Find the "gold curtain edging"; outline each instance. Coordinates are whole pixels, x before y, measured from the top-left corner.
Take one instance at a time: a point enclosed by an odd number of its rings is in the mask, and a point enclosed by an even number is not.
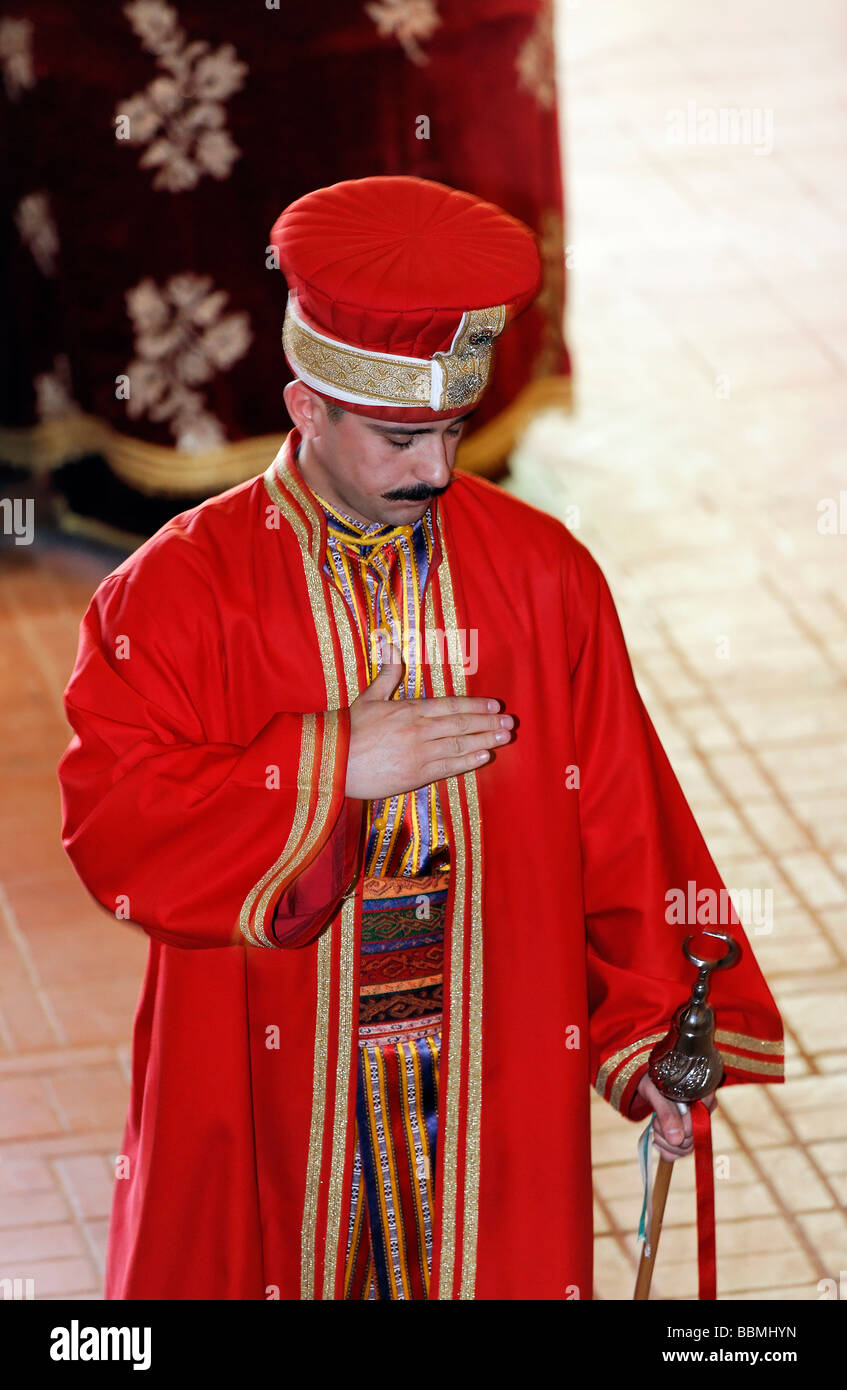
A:
[[[0,459],[15,466],[27,468],[36,473],[48,472],[88,454],[101,455],[118,478],[136,490],[152,496],[212,495],[253,477],[266,468],[269,455],[275,456],[284,442],[286,433],[257,436],[224,445],[202,453],[192,454],[173,448],[154,444],[125,435],[93,416],[79,412],[54,421],[48,421],[23,429],[0,429]]]
[[[101,455],[121,482],[149,496],[209,496],[237,485],[265,470],[269,456],[275,457],[284,442],[287,432],[255,436],[202,453],[195,454],[129,437],[93,416],[80,411],[65,417],[18,429],[0,428],[0,460],[42,474],[89,454]],[[546,409],[573,410],[572,378],[554,375],[526,383],[513,401],[459,446],[456,464],[466,471],[494,475],[502,471],[505,460],[534,416]]]

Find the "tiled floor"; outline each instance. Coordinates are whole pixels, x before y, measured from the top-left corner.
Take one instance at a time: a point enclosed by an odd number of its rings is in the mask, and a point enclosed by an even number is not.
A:
[[[79,619],[95,584],[120,558],[114,553],[75,550],[69,542],[48,539],[45,525],[37,528],[42,541],[33,549],[12,547],[4,553],[0,589],[0,716],[3,728],[2,759],[3,805],[0,814],[0,1258],[0,1278],[34,1279],[36,1297],[99,1297],[111,1186],[109,1155],[118,1151],[128,1094],[128,1050],[133,1012],[146,954],[146,939],[137,928],[116,929],[77,881],[60,848],[56,763],[68,739],[60,696],[75,655]]]
[[[818,0],[801,13],[781,0],[737,6],[723,0],[705,10],[659,2],[580,4],[561,6],[570,273],[568,331],[576,356],[576,416],[537,422],[515,461],[510,489],[571,522],[604,566],[616,596],[644,696],[728,886],[773,891],[773,929],[750,936],[784,1016],[789,1038],[789,1083],[785,1088],[743,1086],[724,1096],[713,1128],[718,1178],[719,1292],[731,1298],[818,1299],[818,1281],[847,1271],[847,1032],[847,491],[840,536],[819,532],[820,504],[847,489],[843,444],[847,428],[847,243],[844,232],[844,58],[847,18],[834,0]],[[633,1148],[638,1129],[596,1099],[594,1107],[598,1295],[631,1298],[641,1191]],[[654,1285],[658,1297],[696,1297],[693,1173],[691,1163],[676,1166]],[[765,131],[772,111],[772,146],[668,142],[668,112],[690,108],[702,114],[728,107],[749,113],[751,132]]]
[[[738,1087],[723,1098],[715,1123],[721,1296],[728,1298],[817,1299],[820,1280],[847,1270],[847,993],[847,692],[847,495],[840,536],[819,532],[819,503],[844,489],[847,252],[843,235],[844,19],[835,0],[815,0],[798,11],[782,0],[696,9],[660,0],[582,4],[561,4],[571,259],[569,333],[577,368],[575,416],[539,421],[516,457],[511,489],[568,519],[602,562],[615,592],[646,701],[729,886],[773,891],[774,929],[751,938],[787,1020],[791,1083],[785,1088]],[[77,883],[59,848],[55,765],[67,738],[59,699],[75,653],[78,619],[94,586],[119,557],[46,536],[37,547],[7,551],[0,588],[0,769],[5,787],[0,838],[0,1278],[34,1279],[37,1297],[99,1298],[112,1155],[119,1145],[127,1094],[130,1023],[147,947],[141,932],[111,925]],[[640,1196],[634,1145],[637,1130],[596,1099],[597,1295],[631,1298]],[[654,1286],[658,1297],[695,1297],[692,1165],[677,1164]],[[667,111],[729,107],[773,112],[773,146],[669,144]]]

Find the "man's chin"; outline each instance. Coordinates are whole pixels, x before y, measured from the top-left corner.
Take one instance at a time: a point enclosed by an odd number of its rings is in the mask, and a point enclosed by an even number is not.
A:
[[[395,517],[401,513],[418,518],[424,515],[425,511],[432,501],[432,496],[422,500],[417,500],[382,498],[383,504],[390,509],[391,516]]]

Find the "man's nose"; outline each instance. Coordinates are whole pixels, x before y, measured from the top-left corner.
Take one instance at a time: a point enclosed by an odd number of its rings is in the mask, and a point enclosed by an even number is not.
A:
[[[452,472],[452,450],[450,442],[445,437],[436,435],[427,439],[426,446],[416,461],[417,466],[415,470],[418,480],[434,487],[444,487],[449,483]]]

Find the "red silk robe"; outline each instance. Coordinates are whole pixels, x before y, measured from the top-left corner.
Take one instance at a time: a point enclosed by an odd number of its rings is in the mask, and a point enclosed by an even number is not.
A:
[[[294,463],[295,430],[267,473],[173,520],[102,583],[86,614],[66,704],[75,735],[60,767],[66,848],[81,878],[104,906],[147,930],[151,953],[135,1021],[131,1100],[123,1148],[130,1173],[115,1184],[105,1292],[109,1298],[338,1299],[343,1275],[354,1120],[363,804],[344,797],[350,704],[368,677],[343,599],[322,571],[326,520]],[[666,893],[723,886],[639,697],[609,590],[595,561],[560,522],[474,476],[459,473],[435,505],[441,557],[426,589],[425,625],[432,655],[425,673],[427,693],[496,696],[518,720],[516,739],[479,770],[438,783],[451,844],[432,1295],[443,1300],[592,1297],[592,1195],[588,1084],[632,1119],[648,1112],[635,1092],[651,1048],[690,989],[692,973],[679,948],[690,927],[667,922]],[[728,1084],[781,1079],[781,1022],[740,925],[741,964],[714,979],[712,993]],[[452,631],[477,629],[478,670],[465,669]]]

